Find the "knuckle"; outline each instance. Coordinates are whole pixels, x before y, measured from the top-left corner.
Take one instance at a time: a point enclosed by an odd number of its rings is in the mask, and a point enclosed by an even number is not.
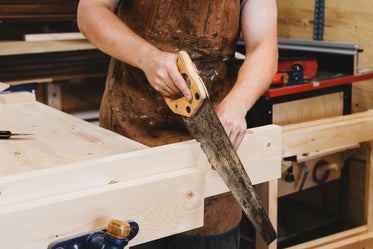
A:
[[[156,77],[160,80],[164,80],[165,78],[165,73],[161,70],[160,70],[156,72]]]

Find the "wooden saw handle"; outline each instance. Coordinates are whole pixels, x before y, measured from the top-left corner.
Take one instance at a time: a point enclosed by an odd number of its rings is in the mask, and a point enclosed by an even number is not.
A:
[[[169,97],[163,96],[166,102],[169,107],[174,113],[188,117],[193,116],[206,98],[208,97],[208,93],[202,80],[199,76],[188,54],[184,51],[179,51],[178,66],[179,72],[183,75],[184,79],[189,79],[190,84],[190,88],[192,95],[192,99],[190,103],[184,96],[176,99]]]

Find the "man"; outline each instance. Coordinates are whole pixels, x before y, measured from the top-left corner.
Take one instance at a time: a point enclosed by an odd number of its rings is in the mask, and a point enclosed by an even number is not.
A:
[[[245,118],[247,112],[273,80],[277,67],[277,19],[276,0],[200,0],[122,0],[80,0],[78,11],[78,24],[81,31],[93,44],[104,52],[112,56],[107,78],[106,87],[100,110],[100,125],[149,146],[154,146],[186,140],[191,138],[179,117],[171,112],[165,103],[162,96],[172,96],[182,93],[188,100],[192,97],[186,82],[177,70],[177,52],[184,49],[188,52],[200,73],[201,78],[205,83],[216,111],[233,145],[237,149],[244,137],[247,128]],[[229,193],[205,199],[205,226],[167,240],[158,241],[159,248],[202,248],[238,248],[239,234],[237,227],[241,217],[241,210]],[[246,57],[238,72],[235,67],[234,58],[235,47],[241,29],[245,44]],[[148,248],[156,248],[156,243],[150,243]]]

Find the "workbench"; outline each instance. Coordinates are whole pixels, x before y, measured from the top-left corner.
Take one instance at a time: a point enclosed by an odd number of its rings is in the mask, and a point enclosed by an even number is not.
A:
[[[45,248],[53,241],[73,235],[104,227],[110,219],[133,220],[140,224],[140,233],[129,245],[134,245],[198,227],[203,224],[203,198],[229,191],[213,169],[202,152],[198,143],[194,140],[152,148],[147,148],[143,145],[49,107],[36,101],[31,93],[19,93],[15,95],[0,96],[0,111],[1,129],[8,129],[16,133],[31,133],[31,136],[17,139],[0,140],[1,171],[0,184],[0,223],[8,225],[0,227],[0,241],[3,248]],[[280,176],[281,158],[301,155],[316,151],[323,151],[358,143],[367,142],[372,146],[373,134],[373,111],[360,113],[283,126],[270,125],[249,129],[238,153],[275,226],[277,218],[277,180]],[[291,248],[343,248],[354,249],[371,246],[373,242],[373,208],[372,183],[373,176],[372,163],[373,153],[370,149],[366,171],[366,225],[293,247]],[[277,248],[276,241],[268,247],[258,238],[256,248]]]
[[[208,162],[198,143],[194,140],[152,148],[143,145],[35,101],[33,93],[21,92],[0,95],[0,130],[10,130],[14,133],[28,133],[33,135],[23,137],[0,140],[0,224],[7,224],[0,227],[0,242],[3,249],[46,248],[51,242],[67,237],[104,227],[111,219],[132,220],[139,224],[140,232],[129,244],[134,245],[203,226],[203,216],[204,198],[229,191],[226,186]],[[270,125],[248,130],[246,137],[238,153],[254,185],[269,182],[276,188],[276,179],[280,177],[281,143],[281,127],[274,125]],[[270,216],[275,224],[275,208],[271,208]]]

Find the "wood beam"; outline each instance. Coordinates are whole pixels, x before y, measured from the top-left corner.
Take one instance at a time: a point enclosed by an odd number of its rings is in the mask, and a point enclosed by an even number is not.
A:
[[[366,112],[330,118],[284,126],[282,128],[282,157],[287,157],[299,155],[306,153],[314,152],[341,146],[347,146],[351,144],[364,142],[373,140],[373,110],[371,110]]]
[[[272,180],[264,183],[258,184],[255,188],[257,192],[260,197],[264,207],[276,231],[277,231],[277,216],[278,214],[277,209],[278,187],[278,183],[277,178],[276,180]],[[256,249],[277,249],[277,239],[270,244],[271,245],[266,245],[261,236],[257,233],[256,234]]]
[[[88,232],[105,226],[110,219],[133,220],[139,224],[140,230],[139,234],[129,245],[134,245],[199,227],[203,225],[204,202],[203,193],[203,174],[199,168],[190,168],[156,175],[74,192],[5,206],[0,208],[0,234],[1,248],[6,249],[30,249],[47,248],[48,244],[55,240],[65,236]],[[69,182],[56,182],[55,185],[69,184]]]

